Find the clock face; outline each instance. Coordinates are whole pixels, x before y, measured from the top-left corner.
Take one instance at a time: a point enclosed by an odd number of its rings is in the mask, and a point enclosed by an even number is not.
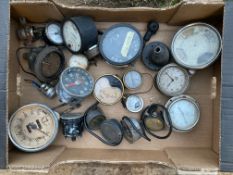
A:
[[[221,51],[221,37],[218,31],[213,27],[204,23],[194,23],[193,25],[189,25],[184,27],[179,31],[177,33],[173,39],[171,49],[173,56],[177,63],[187,68],[194,69],[201,69],[206,67],[212,63],[217,57],[218,56],[220,51]]]
[[[199,119],[200,113],[199,107],[198,106],[194,99],[190,97],[186,98],[187,97],[173,97],[170,101],[169,103],[171,104],[167,105],[168,111],[169,112],[173,127],[177,130],[180,131],[188,131],[192,129],[197,123]],[[174,102],[173,100],[174,98]]]
[[[40,104],[31,104],[22,107],[15,112],[11,117],[9,124],[9,135],[11,140],[15,146],[24,151],[33,152],[41,150],[45,148],[51,144],[55,138],[57,134],[58,130],[58,120],[56,114],[52,110],[45,106]]]
[[[65,69],[61,76],[61,82],[62,86],[66,92],[72,96],[79,97],[85,97],[91,94],[93,90],[94,86],[94,78],[85,70],[81,68],[75,67],[72,67]]]
[[[69,20],[65,22],[63,26],[63,32],[62,32],[65,45],[73,52],[78,52],[81,48],[81,37],[78,29],[74,23],[71,21]]]
[[[178,66],[174,64],[169,64],[161,69],[158,74],[157,77],[156,82],[157,80],[157,85],[160,91],[169,96],[174,96],[182,94],[186,91],[189,85],[189,75],[187,71],[179,66]]]
[[[58,23],[50,23],[46,26],[45,31],[46,37],[47,37],[49,41],[57,45],[61,45],[63,43],[63,39],[61,33],[61,25]]]

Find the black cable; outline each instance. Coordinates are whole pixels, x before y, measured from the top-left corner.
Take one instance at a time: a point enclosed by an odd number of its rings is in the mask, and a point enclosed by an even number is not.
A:
[[[121,139],[119,143],[113,143],[109,142],[106,140],[105,140],[90,129],[87,124],[86,119],[87,115],[89,111],[96,108],[99,103],[98,101],[96,102],[89,107],[85,112],[84,115],[84,126],[89,133],[92,134],[92,135],[103,143],[110,146],[116,146],[120,144],[122,141],[123,137],[122,135]]]
[[[135,125],[129,117],[125,116],[121,118],[123,119],[121,120],[127,120],[131,125],[136,132],[143,138],[149,141],[151,141],[151,140],[146,134],[143,127],[142,126],[142,130],[140,131]],[[141,127],[140,123],[139,124]],[[142,133],[140,132],[142,131]],[[122,124],[122,121],[121,122]]]
[[[165,139],[169,137],[171,135],[173,126],[172,127],[172,123],[169,112],[168,113],[167,107],[166,109],[163,105],[157,104],[153,104],[145,108],[145,110],[143,111],[141,116],[142,124],[145,130],[151,135],[156,138],[161,139]],[[165,111],[166,115],[169,125],[169,130],[167,134],[163,136],[159,136],[153,133],[146,127],[145,122],[146,117],[145,116],[145,112],[152,107],[157,107],[155,108],[159,107],[163,109]]]

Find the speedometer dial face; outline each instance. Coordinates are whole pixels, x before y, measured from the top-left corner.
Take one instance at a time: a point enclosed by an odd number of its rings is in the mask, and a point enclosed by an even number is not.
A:
[[[51,22],[53,23],[49,23],[46,27],[45,30],[46,36],[49,40],[51,42],[54,44],[60,45],[64,42],[63,41],[61,33],[61,27],[59,23]]]
[[[101,77],[96,81],[94,90],[94,94],[97,100],[101,103],[107,105],[111,105],[115,104],[120,101],[122,97],[124,92],[124,88],[123,84],[120,79],[117,76],[113,75],[105,75]]]
[[[206,67],[216,60],[221,50],[221,37],[218,31],[213,27],[207,24],[203,23],[195,23],[184,27],[177,32],[174,37],[172,43],[171,50],[175,60],[179,64],[187,68],[194,69],[201,69]]]
[[[63,26],[63,33],[62,31],[64,41],[67,47],[73,52],[78,52],[81,48],[81,37],[78,29],[74,23],[71,21],[69,20],[65,22]]]
[[[105,31],[102,37],[101,38],[100,44],[99,46],[101,54],[107,62],[113,65],[117,66],[121,66],[126,65],[130,63],[136,59],[139,56],[142,49],[143,41],[142,43],[142,38],[140,34],[137,30],[137,29],[132,26],[128,24],[118,24],[111,27]]]
[[[50,145],[52,143],[56,136],[58,131],[58,119],[55,113],[50,109],[46,106],[39,104],[31,104],[22,107],[15,112],[11,117],[9,123],[9,136],[14,145],[23,151],[32,152],[38,151],[43,149]]]
[[[61,84],[66,92],[70,95],[76,97],[85,97],[91,94],[93,90],[94,86],[94,78],[85,70],[81,68],[75,67],[70,67],[63,71],[62,75],[61,76]]]
[[[178,131],[188,131],[192,129],[197,123],[199,119],[200,115],[200,112],[199,107],[195,100],[192,97],[188,96],[178,96],[170,99],[166,105],[167,108],[170,115],[173,127]]]
[[[172,96],[180,95],[186,91],[189,85],[189,75],[187,71],[179,66],[175,64],[169,64],[161,69],[156,77],[157,85],[160,91],[164,93],[165,95]]]

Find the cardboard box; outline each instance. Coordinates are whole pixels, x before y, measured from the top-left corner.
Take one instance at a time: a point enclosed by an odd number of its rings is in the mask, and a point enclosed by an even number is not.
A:
[[[192,132],[186,133],[178,133],[174,132],[171,137],[166,140],[160,140],[153,138],[150,143],[142,139],[132,145],[124,140],[121,145],[114,147],[110,147],[101,143],[88,133],[84,132],[83,137],[74,142],[65,140],[60,130],[58,136],[52,146],[42,152],[34,153],[26,153],[18,151],[12,146],[10,142],[5,143],[7,152],[2,154],[1,166],[17,171],[32,171],[45,172],[62,164],[69,163],[79,163],[96,162],[117,164],[132,163],[152,163],[161,164],[176,169],[178,173],[189,173],[200,172],[203,174],[217,173],[224,158],[220,157],[220,119],[221,85],[222,87],[221,79],[223,75],[220,57],[214,64],[203,70],[198,71],[192,78],[190,88],[187,93],[197,99],[199,103],[201,111],[201,117],[199,122]],[[10,5],[10,32],[9,49],[7,63],[6,76],[8,81],[5,100],[7,101],[6,109],[3,109],[8,117],[21,106],[33,102],[41,102],[47,104],[52,107],[58,104],[58,100],[49,100],[45,98],[31,86],[22,80],[27,76],[20,70],[16,60],[15,50],[23,44],[17,39],[15,31],[18,26],[17,19],[20,15],[26,17],[29,21],[41,23],[50,20],[58,20],[62,21],[65,17],[83,15],[87,15],[93,17],[96,22],[98,28],[103,30],[117,22],[127,22],[132,24],[139,29],[143,35],[146,30],[146,23],[152,19],[160,22],[160,28],[158,32],[150,41],[161,41],[170,46],[173,35],[182,26],[190,23],[199,21],[206,22],[213,25],[222,33],[223,18],[224,12],[224,4],[222,1],[194,2],[182,2],[173,7],[159,9],[139,7],[131,8],[108,8],[77,6],[72,6],[66,5],[58,1],[51,2],[46,0],[40,1],[32,0],[34,1],[12,1]],[[90,71],[96,78],[105,73],[116,73],[121,76],[123,72],[108,65],[100,58],[98,58],[98,67],[90,67]],[[111,107],[101,106],[107,116],[119,119],[125,114],[131,116],[120,104]],[[151,92],[142,96],[146,104],[155,102],[164,104],[168,99],[155,88]],[[155,73],[146,69],[138,59],[135,67],[142,72],[148,72],[154,75]],[[93,101],[93,96],[84,101],[82,108],[77,111],[83,111],[89,103]],[[71,54],[68,51],[65,53],[67,57]],[[132,115],[138,118],[140,115]],[[3,138],[7,137],[6,132]],[[230,74],[233,70],[229,70]]]

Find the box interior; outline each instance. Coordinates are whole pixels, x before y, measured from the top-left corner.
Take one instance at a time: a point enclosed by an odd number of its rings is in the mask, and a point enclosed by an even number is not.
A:
[[[163,140],[159,140],[151,137],[153,141],[149,142],[142,139],[133,144],[129,144],[125,139],[119,146],[113,147],[105,145],[84,130],[83,136],[74,142],[65,139],[62,134],[60,129],[57,137],[52,146],[42,152],[34,153],[23,153],[14,148],[9,141],[9,168],[13,170],[48,171],[50,167],[55,167],[63,163],[97,162],[116,163],[130,163],[151,162],[162,164],[182,170],[201,170],[218,171],[219,137],[220,101],[221,67],[221,61],[220,57],[214,64],[205,69],[198,71],[191,79],[191,84],[189,89],[186,93],[196,99],[200,105],[201,115],[199,123],[191,132],[185,133],[173,132],[170,138]],[[44,97],[40,93],[24,80],[31,77],[22,72],[17,63],[15,52],[17,48],[24,45],[18,40],[15,32],[18,26],[17,17],[22,16],[26,17],[31,22],[45,22],[49,20],[57,20],[61,21],[66,17],[78,15],[88,15],[93,17],[96,22],[97,28],[103,31],[115,23],[120,22],[127,22],[138,28],[143,36],[146,31],[146,25],[149,20],[156,20],[161,23],[158,33],[148,42],[157,41],[161,41],[170,46],[172,38],[176,31],[183,26],[192,22],[207,22],[215,26],[221,32],[222,28],[223,8],[224,3],[181,3],[173,7],[165,9],[141,8],[125,8],[119,9],[71,6],[67,6],[62,4],[47,2],[29,2],[25,3],[11,2],[11,9],[10,36],[10,46],[8,63],[8,117],[21,106],[34,102],[46,104],[51,107],[55,106],[60,103],[57,98],[50,100]],[[107,64],[99,57],[97,60],[97,66],[91,66],[88,71],[93,75],[95,79],[106,73],[117,74],[121,77],[127,69],[117,69]],[[139,118],[139,114],[135,114],[128,112],[119,103],[113,106],[106,106],[100,105],[104,112],[107,118],[115,118],[119,120],[125,115]],[[145,101],[145,106],[154,103],[159,103],[164,104],[169,98],[163,95],[154,87],[149,93],[140,95]],[[134,67],[141,72],[147,72],[154,76],[157,73],[146,69],[139,58]],[[82,103],[82,107],[75,111],[82,112],[94,101],[94,97],[90,96]],[[146,89],[152,83],[150,78],[146,78],[142,89]],[[67,61],[71,54],[67,50],[64,51]],[[25,61],[24,66],[28,66]]]

